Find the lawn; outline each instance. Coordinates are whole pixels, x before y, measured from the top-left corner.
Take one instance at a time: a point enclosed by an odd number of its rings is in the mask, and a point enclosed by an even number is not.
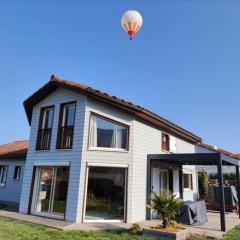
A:
[[[112,232],[114,231],[109,232],[105,231],[96,232],[90,231],[92,232],[68,231],[63,231],[50,228],[39,225],[27,223],[0,217],[0,240],[73,240],[77,239],[96,240],[128,240],[126,239],[133,240],[151,240],[151,238],[145,238],[140,236],[136,236],[130,235],[126,232]]]

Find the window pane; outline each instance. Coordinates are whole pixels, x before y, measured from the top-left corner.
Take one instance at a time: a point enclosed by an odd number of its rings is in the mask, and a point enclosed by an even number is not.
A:
[[[184,174],[184,188],[186,188],[191,189],[192,187],[192,174]]]
[[[86,212],[85,217],[89,220],[111,220],[109,219],[115,220],[117,219],[122,220],[124,219],[125,197],[125,177],[126,169],[122,168],[100,167],[90,167],[88,177],[87,197],[86,206]]]
[[[117,124],[94,116],[91,117],[90,136],[90,146],[92,147],[96,147],[113,148],[126,149],[127,147],[127,128],[123,126]]]
[[[15,166],[14,175],[13,179],[15,180],[19,180],[20,178],[21,170],[21,166]]]
[[[7,171],[8,167],[6,166],[0,166],[0,186],[5,186],[6,182],[7,175]]]
[[[65,125],[68,126],[72,126],[74,125],[75,109],[75,105],[68,105],[70,106],[66,106],[66,114]]]
[[[53,118],[53,109],[47,109],[49,110],[45,110],[47,111],[46,114],[47,116],[45,125],[46,123],[46,128],[52,128]]]

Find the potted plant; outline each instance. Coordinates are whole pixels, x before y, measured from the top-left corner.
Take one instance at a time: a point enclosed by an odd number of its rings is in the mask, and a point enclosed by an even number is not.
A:
[[[183,200],[180,199],[176,197],[176,194],[170,192],[164,191],[159,192],[161,193],[153,193],[152,197],[151,198],[151,203],[146,207],[148,208],[156,210],[159,214],[159,215],[162,220],[162,225],[158,224],[158,225],[149,229],[143,229],[143,231],[144,235],[151,236],[160,237],[163,239],[185,239],[186,232],[184,228],[179,224],[178,224],[174,221],[172,221],[177,213],[179,209],[183,204]],[[180,231],[183,230],[182,232]]]

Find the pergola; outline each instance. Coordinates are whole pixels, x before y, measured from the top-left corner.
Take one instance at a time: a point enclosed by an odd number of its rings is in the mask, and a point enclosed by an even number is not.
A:
[[[239,160],[220,153],[186,153],[182,154],[152,154],[148,155],[147,168],[147,203],[150,204],[151,188],[151,167],[153,162],[159,162],[163,163],[172,164],[179,166],[179,186],[180,198],[183,198],[183,180],[182,165],[216,165],[218,172],[219,193],[220,203],[219,201],[220,207],[220,211],[221,231],[226,231],[225,212],[225,207],[223,177],[222,166],[226,165],[227,166],[236,166],[237,193],[238,198],[240,201],[240,189],[239,166]],[[150,210],[147,210],[147,219],[151,218],[150,214]],[[240,217],[240,211],[239,213],[239,219]]]

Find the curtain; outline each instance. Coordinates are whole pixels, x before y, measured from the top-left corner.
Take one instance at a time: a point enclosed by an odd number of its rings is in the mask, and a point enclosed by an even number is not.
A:
[[[112,139],[111,148],[120,148],[118,149],[122,148],[122,129],[115,125],[114,124]]]
[[[90,126],[90,146],[93,147],[97,147],[97,118],[94,116],[91,117]]]

